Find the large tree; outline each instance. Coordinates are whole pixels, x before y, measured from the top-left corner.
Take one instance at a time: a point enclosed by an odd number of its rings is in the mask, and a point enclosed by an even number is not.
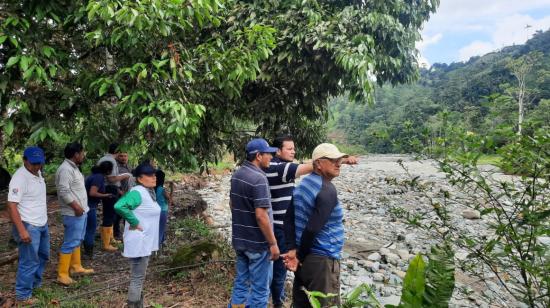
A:
[[[372,98],[372,82],[408,82],[416,77],[416,53],[414,42],[418,40],[420,26],[436,8],[438,1],[294,1],[150,0],[137,2],[108,0],[92,1],[8,1],[0,4],[0,103],[1,121],[0,148],[19,149],[26,144],[38,143],[50,150],[56,150],[59,143],[80,138],[93,153],[114,139],[124,142],[137,152],[154,156],[173,167],[197,164],[197,160],[214,161],[226,148],[237,149],[252,132],[268,137],[282,130],[296,134],[300,143],[309,149],[322,138],[322,126],[327,114],[327,98],[345,91],[361,102]]]

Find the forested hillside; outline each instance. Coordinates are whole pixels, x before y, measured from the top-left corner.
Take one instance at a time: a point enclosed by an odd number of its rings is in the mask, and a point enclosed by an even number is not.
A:
[[[348,143],[364,146],[369,152],[384,153],[407,153],[422,149],[431,149],[437,142],[455,133],[487,135],[490,141],[485,148],[486,153],[491,153],[508,142],[514,134],[518,134],[519,106],[518,101],[523,101],[524,116],[522,130],[522,134],[531,134],[533,130],[548,127],[550,120],[550,31],[539,32],[523,45],[506,47],[499,51],[472,58],[467,63],[435,64],[430,68],[421,70],[421,76],[416,83],[396,86],[385,85],[376,89],[376,101],[375,105],[352,103],[341,97],[334,98],[329,106],[333,116],[329,131],[332,136],[341,138],[344,133]]]

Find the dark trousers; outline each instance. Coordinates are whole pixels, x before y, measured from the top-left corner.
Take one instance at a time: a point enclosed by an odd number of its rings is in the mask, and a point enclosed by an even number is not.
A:
[[[115,210],[113,225],[113,233],[115,238],[118,239],[122,236],[120,224],[122,220],[121,216],[118,215]]]
[[[287,271],[282,259],[280,258],[273,262],[273,276],[270,289],[272,300],[273,305],[283,305],[285,298],[285,294],[284,290]],[[285,244],[284,229],[276,225],[274,227],[274,233],[281,254],[288,252]]]
[[[86,230],[83,242],[85,246],[90,248],[94,246],[95,232],[96,234],[97,224],[97,210],[94,206],[94,208],[90,208],[88,214],[87,212],[87,217]]]
[[[114,205],[118,199],[118,197],[114,197],[116,198],[106,198],[102,199],[103,209],[102,227],[109,227],[113,226],[113,223],[115,218],[115,214]],[[106,193],[113,194],[114,196],[118,196],[118,189],[116,186],[112,185],[107,185],[105,188]]]
[[[327,307],[340,304],[340,265],[339,260],[333,259],[328,257],[310,254],[306,258],[295,274],[293,289],[293,307],[298,308],[307,308],[312,307],[309,302],[306,293],[302,290],[302,286],[309,291],[319,291],[326,294],[331,292],[337,296],[326,299],[319,299],[322,307]]]

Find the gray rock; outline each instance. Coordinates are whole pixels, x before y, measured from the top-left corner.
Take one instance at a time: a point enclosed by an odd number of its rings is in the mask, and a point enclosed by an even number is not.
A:
[[[375,261],[379,261],[381,259],[381,255],[379,253],[375,252],[376,253],[373,253],[368,256],[368,260]]]
[[[462,216],[467,219],[479,219],[481,218],[481,214],[479,211],[471,209],[467,209],[462,212]]]
[[[374,273],[373,276],[373,280],[376,282],[383,282],[384,280],[384,275],[380,273]]]
[[[390,275],[389,279],[389,283],[393,285],[401,285],[402,283],[402,279],[396,275],[392,274],[393,275]]]
[[[399,304],[400,300],[401,297],[398,295],[391,295],[393,296],[383,297],[379,298],[379,303],[380,301],[381,306],[389,305],[393,305],[397,306]]]
[[[378,262],[370,262],[369,266],[368,264],[368,269],[372,272],[378,272],[380,268],[380,263]]]
[[[367,266],[373,262],[365,260],[363,260],[365,259],[361,259],[357,261],[358,264],[363,267],[369,267]]]
[[[393,288],[389,287],[385,287],[380,290],[380,292],[381,296],[386,297],[390,296],[396,293],[396,290]]]
[[[405,243],[409,245],[415,244],[414,243],[416,237],[413,233],[409,233],[405,235]]]
[[[401,259],[405,260],[409,260],[410,256],[409,252],[407,251],[409,250],[399,249],[401,250],[397,250],[397,253]]]
[[[382,256],[386,255],[390,253],[391,253],[390,249],[383,247],[379,249],[379,251]]]
[[[406,272],[398,270],[395,270],[394,272],[399,278],[404,279],[404,278],[406,274]]]
[[[393,253],[390,253],[385,255],[385,260],[386,258],[387,263],[389,263],[393,265],[397,265],[400,260],[400,257],[397,255]]]

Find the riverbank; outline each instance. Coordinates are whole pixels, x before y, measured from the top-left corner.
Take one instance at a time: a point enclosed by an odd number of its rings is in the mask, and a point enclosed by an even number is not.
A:
[[[340,176],[334,180],[341,201],[345,209],[346,245],[343,253],[341,282],[343,294],[361,283],[367,283],[373,287],[380,301],[384,304],[398,304],[400,296],[403,278],[411,258],[418,253],[425,254],[429,251],[430,247],[438,242],[438,238],[433,234],[410,226],[401,214],[405,212],[425,212],[433,200],[441,200],[440,191],[450,191],[459,200],[468,198],[450,185],[433,160],[422,160],[418,161],[407,155],[370,155],[361,157],[359,164],[354,166],[343,166]],[[507,296],[502,286],[491,273],[487,272],[486,279],[481,281],[457,268],[455,273],[456,285],[451,303],[452,307],[472,307],[507,306],[515,302]],[[205,189],[198,191],[209,206],[207,211],[222,234],[230,239],[231,230],[230,226],[231,216],[229,206],[229,174],[211,182]],[[453,224],[465,232],[482,236],[487,232],[488,219],[474,217],[466,218],[464,212],[469,210],[458,202],[449,205],[450,214]],[[429,188],[426,192],[410,189],[406,183],[417,176],[416,182]],[[482,166],[483,169],[493,172],[493,177],[500,179],[511,179],[511,177],[498,173],[492,166]],[[428,214],[421,219],[424,224],[438,218],[434,214]],[[467,258],[466,251],[457,250],[455,258]]]

